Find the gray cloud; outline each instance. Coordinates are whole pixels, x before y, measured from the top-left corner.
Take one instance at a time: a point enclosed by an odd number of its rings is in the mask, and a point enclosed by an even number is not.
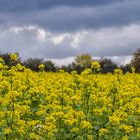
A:
[[[31,57],[52,58],[60,58],[71,57],[79,55],[84,53],[88,53],[93,56],[127,56],[133,54],[140,45],[140,34],[139,36],[140,28],[140,24],[132,24],[132,25],[121,27],[123,28],[105,28],[94,30],[84,30],[78,31],[71,33],[56,33],[50,32],[42,28],[35,26],[13,27],[10,28],[1,32],[0,37],[0,50],[3,52],[19,52],[21,57],[25,59]]]
[[[53,8],[61,6],[77,6],[75,7],[84,6],[95,6],[108,4],[116,2],[124,1],[126,0],[106,0],[108,1],[104,0],[12,0],[12,3],[11,0],[0,0],[0,11],[3,12],[26,12],[38,10],[47,9]]]
[[[70,2],[68,0],[60,2],[59,0],[50,0],[54,2],[47,1],[50,3],[56,4],[56,7],[48,8],[41,9],[37,8],[34,10],[26,11],[26,9],[23,13],[22,9],[17,12],[1,12],[0,15],[0,24],[4,26],[9,26],[13,25],[14,26],[35,25],[42,27],[54,32],[65,32],[67,31],[72,32],[76,30],[85,29],[92,29],[106,27],[122,26],[134,23],[139,23],[140,21],[140,15],[137,13],[140,13],[140,2],[139,0],[135,0],[131,1],[130,0],[118,1],[110,0],[110,3],[106,4],[105,5],[106,1],[101,0],[97,2],[97,0],[93,2],[93,0],[87,0],[86,2],[82,0],[81,2],[78,0],[75,3],[78,6],[71,6],[75,4],[74,3],[74,1]],[[95,6],[93,5],[97,3],[101,3],[101,5]],[[31,3],[36,3],[38,2],[32,0]],[[28,9],[32,9],[31,7]],[[47,4],[50,5],[51,7],[51,4]],[[21,2],[17,3],[18,4]],[[59,4],[56,3],[61,3]],[[17,6],[12,6],[15,7]]]
[[[130,60],[130,56],[140,45],[140,34],[139,36],[140,28],[140,0],[73,0],[11,0],[0,0],[0,52],[19,52],[20,56],[24,59],[31,57],[51,58],[62,59],[68,57],[73,57],[84,53],[88,53],[95,57],[102,56],[107,56],[112,59],[116,59],[117,62],[121,60],[117,57],[111,57],[114,56],[129,56],[126,61]]]

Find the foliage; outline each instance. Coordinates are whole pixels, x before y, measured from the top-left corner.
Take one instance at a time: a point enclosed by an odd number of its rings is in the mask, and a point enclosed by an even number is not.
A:
[[[31,69],[31,70],[36,71],[38,72],[40,69],[38,66],[42,64],[44,65],[44,70],[47,71],[53,71],[53,72],[57,71],[57,67],[54,67],[56,66],[52,63],[54,62],[52,62],[48,60],[49,61],[45,61],[42,59],[36,58],[32,59],[34,58],[30,58],[25,61],[23,63],[24,66]]]
[[[75,70],[70,74],[62,70],[56,73],[49,72],[47,73],[41,70],[39,73],[34,72],[20,64],[12,67],[10,69],[5,66],[4,61],[0,59],[0,125],[0,140],[6,140],[18,139],[23,140],[129,140],[138,140],[140,136],[140,75],[134,73],[129,73],[123,74],[121,69],[115,69],[114,75],[110,73],[105,75],[101,74],[94,74],[90,68],[86,69],[81,74],[77,74]],[[40,65],[40,69],[44,68],[44,65]],[[92,68],[96,68],[97,64]]]
[[[131,62],[131,66],[135,68],[136,70],[136,72],[140,72],[140,48],[133,54],[133,58]]]
[[[19,63],[21,63],[21,61],[19,57],[19,54],[17,53],[12,54],[8,53],[2,54],[0,52],[0,59],[1,57],[4,61],[5,65],[7,65],[9,68],[18,64]]]
[[[94,72],[95,73],[99,72],[100,70],[100,65],[98,61],[93,61],[91,64],[91,68]]]
[[[102,58],[99,62],[101,67],[101,73],[108,73],[109,72],[113,73],[114,69],[118,68],[117,67],[117,64],[113,63],[110,59],[106,58]],[[125,70],[125,65],[124,68]],[[126,70],[127,72],[127,69]]]
[[[73,62],[67,66],[68,65],[63,65],[60,67],[55,65],[52,61],[48,60],[45,60],[41,58],[30,58],[22,62],[18,54],[19,53],[13,54],[8,53],[2,54],[0,52],[0,56],[4,61],[6,66],[7,65],[10,69],[12,66],[16,66],[19,63],[23,65],[28,68],[29,68],[33,71],[35,71],[39,72],[39,70],[40,70],[38,66],[41,64],[44,64],[44,71],[49,72],[56,72],[60,70],[58,69],[62,69],[67,72],[71,73],[73,71],[77,71],[78,74],[82,73],[86,68],[90,68],[91,66],[91,62],[95,61],[97,60],[92,60],[91,56],[88,54],[86,54],[80,55],[76,57],[74,62]],[[118,66],[109,59],[105,58],[101,58],[103,59],[98,60],[101,68],[100,67],[100,72],[102,73],[106,73],[110,72],[113,73],[114,69],[118,68]],[[131,72],[131,66],[133,65],[127,64],[126,66],[122,66],[120,67],[123,71],[124,73],[129,72]],[[134,67],[136,68],[136,72],[139,72],[135,66]]]
[[[78,56],[75,58],[75,60],[76,64],[81,66],[82,67],[86,68],[90,67],[91,61],[92,63],[92,59],[90,55],[88,54],[83,54]]]

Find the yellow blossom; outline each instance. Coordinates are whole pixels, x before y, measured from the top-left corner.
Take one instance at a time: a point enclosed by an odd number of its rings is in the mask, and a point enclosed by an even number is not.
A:
[[[108,131],[107,129],[103,128],[102,127],[99,131],[99,136],[101,136],[105,135]]]
[[[10,55],[10,59],[14,61],[16,61],[18,59],[18,55],[14,53]]]
[[[92,128],[92,125],[90,123],[86,121],[82,121],[81,124],[81,126],[83,129]]]
[[[5,128],[4,131],[5,136],[7,134],[13,133],[11,132],[13,131],[9,128]]]

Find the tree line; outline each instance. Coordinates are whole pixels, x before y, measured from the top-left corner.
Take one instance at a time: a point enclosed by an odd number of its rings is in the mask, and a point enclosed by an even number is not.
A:
[[[10,67],[17,65],[19,63],[26,67],[26,68],[30,68],[33,71],[39,71],[39,67],[37,67],[41,64],[44,64],[44,70],[47,72],[56,72],[60,70],[60,69],[70,73],[70,72],[75,71],[77,71],[77,73],[80,73],[86,69],[91,67],[91,62],[96,61],[98,61],[101,67],[101,68],[100,72],[105,74],[106,73],[113,73],[114,69],[119,68],[125,73],[127,72],[131,72],[131,67],[134,67],[136,72],[140,73],[140,49],[139,49],[133,54],[133,58],[129,65],[128,64],[123,66],[119,66],[110,59],[106,58],[102,58],[99,60],[93,60],[91,56],[88,54],[84,54],[80,55],[75,58],[74,62],[68,65],[63,65],[60,67],[59,67],[52,62],[53,61],[47,60],[46,60],[38,58],[30,58],[24,61],[21,60],[18,53],[17,52],[18,59],[15,61],[11,60],[10,57],[11,54],[9,53],[0,53],[0,58],[2,58],[5,62],[5,66],[6,64],[9,68]]]

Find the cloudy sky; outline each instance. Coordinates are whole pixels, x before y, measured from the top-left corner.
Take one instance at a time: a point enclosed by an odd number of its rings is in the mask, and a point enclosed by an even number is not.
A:
[[[67,63],[72,61],[74,57],[81,54],[88,53],[92,56],[97,58],[105,56],[110,58],[117,63],[122,64],[126,64],[131,60],[132,56],[131,56],[140,46],[140,0],[0,0],[0,52],[4,53],[7,52],[19,52],[22,59],[26,59],[30,57],[35,57],[49,59],[53,60],[58,63]]]

